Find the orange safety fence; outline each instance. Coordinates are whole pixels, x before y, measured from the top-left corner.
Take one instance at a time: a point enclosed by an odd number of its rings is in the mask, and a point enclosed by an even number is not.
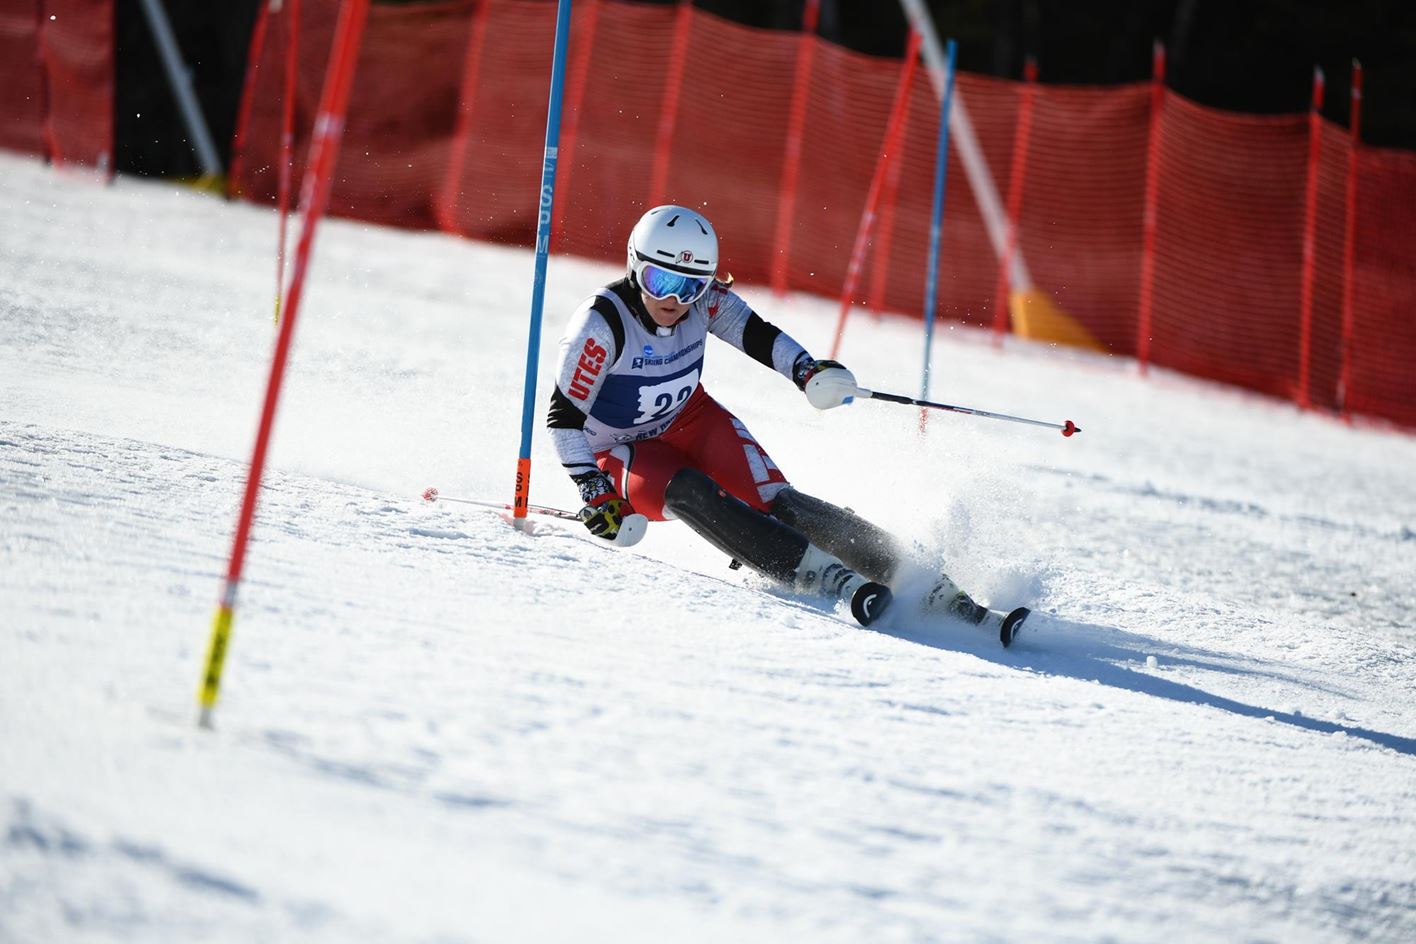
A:
[[[1203,107],[1157,85],[1154,114],[1151,83],[1104,87],[1034,86],[1028,134],[1018,134],[1024,83],[966,74],[957,77],[992,184],[1017,216],[1016,254],[1036,291],[1107,352],[1342,412],[1377,416],[1416,428],[1416,324],[1408,310],[1416,296],[1416,154],[1355,146],[1344,128],[1305,115],[1253,116]],[[723,236],[723,267],[745,280],[814,292],[839,295],[900,72],[900,61],[859,54],[812,37],[742,26],[692,8],[597,0],[575,5],[567,120],[575,129],[563,152],[555,251],[618,261],[629,226],[648,205],[675,200],[704,208]],[[465,0],[374,8],[360,62],[332,210],[347,216],[528,246],[533,244],[555,4],[531,0]],[[897,202],[874,240],[890,245],[884,303],[891,309],[921,316],[938,105],[929,83],[917,82],[907,110]],[[999,255],[978,196],[954,152],[944,221],[938,317],[987,327],[1001,310]],[[280,51],[269,45],[252,63],[238,187],[250,198],[274,202],[279,128]],[[299,138],[304,142],[332,29],[336,0],[305,0]],[[809,84],[802,111],[799,167],[785,166],[798,57],[810,47]],[[1356,172],[1350,343],[1344,343],[1349,159]],[[691,50],[678,76],[669,66],[676,41]],[[1153,183],[1153,241],[1145,240],[1149,176]],[[1311,265],[1305,269],[1305,237],[1310,233]]]
[[[113,168],[114,34],[114,8],[112,0],[0,0],[0,147],[42,155],[56,163],[87,165],[109,175]]]

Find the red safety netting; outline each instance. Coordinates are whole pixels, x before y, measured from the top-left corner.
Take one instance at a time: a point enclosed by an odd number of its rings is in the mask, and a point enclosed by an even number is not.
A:
[[[1296,393],[1298,370],[1299,306],[1308,119],[1302,116],[1257,117],[1204,108],[1169,94],[1161,118],[1151,359],[1157,364],[1285,396]]]
[[[1143,85],[1106,89],[1037,87],[1021,202],[1018,250],[1032,279],[1112,351],[1133,352],[1148,99]],[[912,96],[885,300],[891,310],[922,314],[940,103],[922,76]],[[1000,261],[959,156],[956,141],[950,152],[940,266],[937,316],[969,324],[990,326],[1003,300],[996,297]],[[1000,203],[1006,198],[1022,84],[960,73],[956,87],[989,168]],[[883,116],[864,135],[851,175],[874,162]],[[793,281],[793,285],[830,293],[840,282],[842,268],[828,267],[816,283]],[[841,221],[822,220],[807,226],[852,228],[859,199]],[[848,135],[851,121],[831,132]]]
[[[1034,287],[1111,352],[1331,409],[1373,414],[1416,426],[1416,396],[1407,366],[1416,356],[1416,339],[1403,306],[1416,297],[1416,155],[1360,149],[1351,344],[1342,343],[1348,137],[1337,127],[1318,121],[1317,179],[1309,216],[1310,117],[1241,115],[1209,109],[1165,91],[1151,153],[1151,88],[1035,86],[1026,153],[1014,156],[1024,85],[965,73],[957,83],[999,200],[1006,203],[1015,159],[1022,161],[1017,250]],[[901,61],[866,56],[814,39],[795,205],[785,243],[776,236],[799,36],[737,25],[694,8],[589,0],[576,4],[570,45],[554,251],[617,261],[630,225],[647,206],[672,200],[705,208],[723,236],[724,267],[746,281],[768,283],[776,256],[787,253],[786,286],[831,295],[840,293],[901,70]],[[544,0],[467,0],[374,8],[360,62],[331,209],[343,215],[530,246],[534,241],[555,8]],[[885,305],[921,316],[939,105],[922,69],[911,92],[900,158],[903,166],[891,227]],[[950,157],[937,315],[960,322],[991,326],[998,311],[999,253],[954,145]],[[253,60],[238,186],[252,198],[274,202],[280,112],[281,30],[273,26]],[[336,0],[304,0],[298,153],[303,155],[332,29]],[[1149,331],[1141,323],[1148,168],[1156,179]],[[856,301],[867,300],[877,261],[867,257]],[[868,325],[847,328],[845,345],[866,343]],[[675,44],[694,52],[673,71]],[[1311,266],[1305,269],[1304,244],[1311,232]]]
[[[472,4],[461,2],[371,7],[357,67],[329,212],[384,224],[420,228],[435,228],[434,201],[444,176],[457,105],[458,80]],[[237,130],[239,146],[233,149],[231,187],[252,200],[275,203],[278,185],[277,168],[284,87],[285,26],[281,15],[263,4],[264,34],[259,49],[253,48],[242,109],[247,118]],[[338,0],[305,0],[301,5],[299,74],[296,83],[294,180],[302,175],[338,12]]]
[[[1149,102],[1148,86],[1137,85],[1108,88],[1038,87],[1019,224],[1020,244],[1033,280],[1110,351],[1131,356],[1135,351]],[[1010,158],[1005,150],[991,161],[1001,175]],[[1017,96],[1018,83],[1010,83],[1009,95]]]
[[[1354,317],[1350,383],[1343,404],[1348,411],[1382,417],[1410,426],[1416,426],[1416,274],[1416,254],[1411,246],[1416,229],[1416,154],[1404,151],[1363,149],[1358,152],[1357,217],[1355,246]]]
[[[439,218],[446,229],[473,237],[529,245],[534,242],[547,109],[556,4],[494,2],[470,21],[469,40],[480,39],[478,68],[468,75],[470,97],[463,103],[465,138],[452,152],[460,167],[452,169],[450,179],[439,182]],[[572,29],[584,30],[591,5],[586,5]],[[456,56],[455,84],[462,78],[465,64],[463,55]]]
[[[45,155],[59,163],[83,164],[111,173],[113,156],[114,44],[114,10],[112,0],[0,0],[0,146]]]
[[[1318,130],[1319,152],[1317,171],[1315,218],[1313,222],[1313,249],[1311,314],[1309,319],[1308,362],[1306,379],[1302,373],[1302,337],[1299,338],[1300,373],[1296,380],[1301,396],[1314,406],[1336,411],[1342,406],[1337,393],[1340,371],[1346,210],[1345,191],[1350,140],[1345,131],[1329,123],[1321,122]],[[1303,278],[1300,265],[1299,284],[1301,294]]]
[[[0,147],[36,154],[45,154],[43,127],[44,115],[44,85],[38,39],[38,4],[32,0],[0,0]]]

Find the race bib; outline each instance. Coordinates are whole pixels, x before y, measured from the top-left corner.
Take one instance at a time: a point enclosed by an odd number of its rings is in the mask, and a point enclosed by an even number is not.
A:
[[[698,385],[699,371],[695,369],[685,374],[670,378],[660,383],[640,385],[638,404],[639,412],[634,421],[634,425],[649,423],[664,419],[681,407]]]

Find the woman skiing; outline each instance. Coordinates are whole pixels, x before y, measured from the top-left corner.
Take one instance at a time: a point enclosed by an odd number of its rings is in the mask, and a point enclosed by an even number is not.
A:
[[[713,334],[796,383],[814,407],[825,410],[850,402],[857,388],[853,373],[836,361],[816,359],[795,340],[757,315],[731,287],[731,277],[717,278],[718,240],[712,224],[696,210],[668,204],[645,212],[628,237],[626,275],[587,298],[572,315],[563,339],[547,423],[559,457],[585,503],[579,517],[593,534],[625,546],[641,539],[648,520],[679,519],[724,552],[774,580],[845,602],[862,626],[875,621],[893,601],[889,587],[907,564],[896,541],[884,531],[844,509],[796,490],[740,420],[714,400],[701,385],[707,334]],[[975,624],[988,613],[943,576],[925,602]]]

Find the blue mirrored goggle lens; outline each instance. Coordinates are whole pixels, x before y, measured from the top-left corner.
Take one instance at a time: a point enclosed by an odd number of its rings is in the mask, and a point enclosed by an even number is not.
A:
[[[641,285],[647,294],[656,299],[666,299],[673,295],[683,304],[691,303],[701,296],[708,286],[708,280],[671,272],[647,263],[643,268],[640,278]]]

